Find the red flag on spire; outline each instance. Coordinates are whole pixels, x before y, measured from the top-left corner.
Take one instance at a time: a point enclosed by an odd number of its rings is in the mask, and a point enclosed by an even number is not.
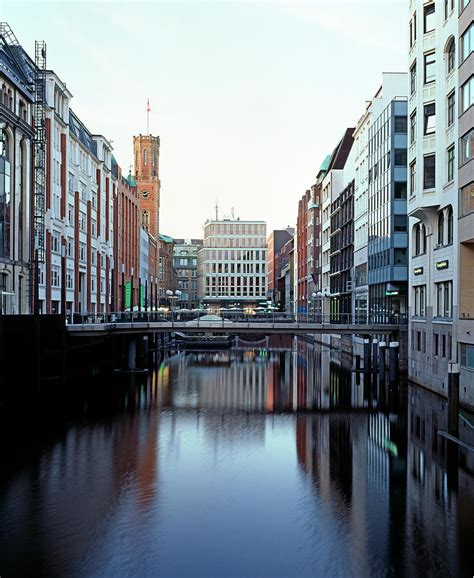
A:
[[[147,112],[150,112],[151,111],[150,107],[149,98],[147,98]]]

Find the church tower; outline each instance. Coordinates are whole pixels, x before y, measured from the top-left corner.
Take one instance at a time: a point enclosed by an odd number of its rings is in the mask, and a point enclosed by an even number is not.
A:
[[[159,238],[160,183],[159,174],[159,154],[160,140],[158,136],[146,135],[133,136],[134,149],[135,177],[140,198],[140,202],[141,224],[155,239]]]

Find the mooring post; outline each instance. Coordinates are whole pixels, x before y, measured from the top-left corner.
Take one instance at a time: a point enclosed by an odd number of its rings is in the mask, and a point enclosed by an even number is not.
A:
[[[457,438],[459,434],[459,394],[460,372],[460,367],[458,363],[449,362],[448,365],[448,432]]]
[[[378,350],[379,344],[378,339],[373,339],[372,342],[372,362],[374,370],[376,370],[378,365]]]
[[[399,358],[399,341],[392,341],[389,345],[389,378],[391,383],[396,383],[398,379],[398,374],[399,364],[398,366]]]
[[[379,342],[378,346],[379,350],[379,357],[378,355],[379,363],[379,368],[378,366],[379,372],[379,376],[380,380],[384,380],[385,379],[386,367],[386,342]]]
[[[136,368],[137,356],[137,341],[135,337],[131,337],[128,344],[128,369],[131,370],[135,370]]]
[[[367,372],[371,370],[371,341],[370,336],[366,336],[364,339],[364,371]]]

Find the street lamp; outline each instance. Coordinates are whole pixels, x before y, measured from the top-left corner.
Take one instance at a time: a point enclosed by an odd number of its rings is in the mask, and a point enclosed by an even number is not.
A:
[[[315,312],[316,314],[315,305],[315,300],[317,296],[317,294],[316,292],[312,292],[312,300],[313,312],[313,316],[314,322],[316,321],[316,317]]]

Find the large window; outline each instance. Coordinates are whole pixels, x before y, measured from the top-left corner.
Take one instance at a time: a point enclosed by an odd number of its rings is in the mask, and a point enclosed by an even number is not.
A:
[[[417,76],[416,60],[412,65],[410,69],[410,93],[412,96],[416,90],[416,74]]]
[[[474,182],[471,182],[460,190],[461,215],[462,216],[474,213]]]
[[[416,112],[415,110],[410,117],[410,143],[413,144],[416,140]]]
[[[462,85],[461,90],[461,113],[464,113],[470,106],[474,104],[474,74],[467,82]]]
[[[397,133],[407,134],[407,117],[405,116],[395,116],[395,128],[394,132]]]
[[[424,189],[431,189],[435,188],[436,180],[435,175],[436,169],[436,165],[435,154],[431,154],[424,157],[423,186]]]
[[[435,103],[431,103],[424,106],[424,135],[429,135],[435,133],[436,129],[436,110]]]
[[[454,145],[453,145],[448,148],[447,153],[447,178],[448,182],[449,182],[453,181],[454,177],[455,163],[455,149]]]
[[[413,161],[410,165],[410,196],[414,195],[416,192],[416,161]]]
[[[424,33],[432,32],[435,28],[435,3],[424,5]]]
[[[431,52],[424,55],[424,83],[426,84],[434,81],[436,74],[436,63],[435,52]]]
[[[407,166],[407,153],[406,149],[395,149],[394,154],[394,158],[395,158],[394,162],[395,166]]]
[[[447,72],[448,74],[454,70],[455,66],[455,43],[454,38],[451,38],[447,48],[446,58],[447,66]]]
[[[451,126],[454,122],[455,118],[455,92],[454,90],[448,95],[447,100],[447,127]]]
[[[444,282],[436,283],[436,295],[437,299],[436,310],[436,315],[439,317],[452,317],[452,281],[446,281]]]
[[[437,233],[438,241],[438,246],[440,246],[444,245],[444,212],[441,210],[438,215],[438,225],[437,229],[438,229]]]
[[[426,309],[426,285],[420,285],[413,288],[414,296],[414,315],[417,316],[424,317]]]
[[[473,21],[464,33],[461,38],[461,61],[467,59],[470,53],[474,51],[474,23]]]
[[[462,343],[461,344],[461,367],[468,369],[474,369],[474,346]]]
[[[474,158],[474,129],[473,129],[461,138],[460,145],[460,161],[461,165],[464,164],[471,159]]]
[[[453,241],[454,221],[453,214],[453,210],[451,206],[449,206],[446,211],[447,229],[447,243],[452,245]]]

